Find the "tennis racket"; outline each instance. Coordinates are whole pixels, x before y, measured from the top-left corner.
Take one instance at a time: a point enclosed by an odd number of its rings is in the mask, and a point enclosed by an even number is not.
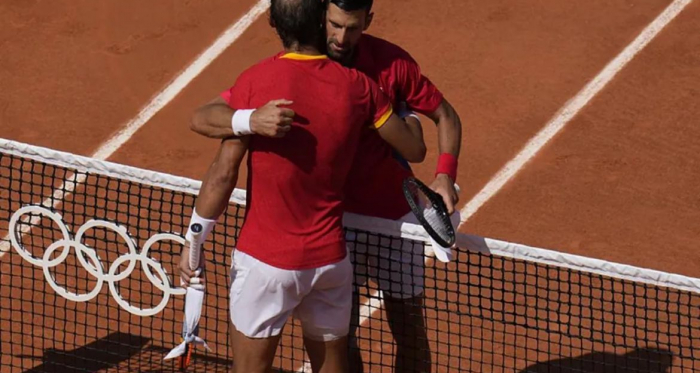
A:
[[[201,246],[200,239],[203,228],[200,224],[196,223],[191,226],[192,238],[190,243],[189,241],[189,256],[188,261],[191,270],[196,270],[199,266],[199,261],[201,253]],[[186,344],[185,351],[179,358],[179,363],[180,371],[184,372],[188,366],[191,360],[191,356],[193,348],[191,344]],[[197,279],[193,277],[190,281],[190,286],[196,289],[204,290],[204,285],[198,282],[194,283],[192,281]]]
[[[200,239],[203,228],[201,224],[196,223],[191,226],[192,238],[189,249],[189,258],[188,258],[190,269],[194,271],[198,269],[200,263],[199,262],[201,255],[201,244]],[[200,290],[204,290],[204,285],[200,283],[198,277],[190,278],[190,286],[196,289]],[[202,273],[198,273],[197,276],[201,274]]]
[[[444,247],[449,248],[455,244],[456,238],[455,231],[442,196],[431,189],[421,181],[413,177],[409,177],[403,181],[403,191],[406,199],[413,213],[422,226],[435,242]]]

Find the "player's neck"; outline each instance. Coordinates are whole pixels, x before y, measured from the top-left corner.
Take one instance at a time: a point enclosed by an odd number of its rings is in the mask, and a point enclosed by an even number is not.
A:
[[[294,45],[288,48],[285,48],[285,52],[288,53],[292,53],[304,55],[308,55],[313,56],[322,55],[322,54],[319,50],[319,49],[313,46],[304,46]]]
[[[351,52],[344,60],[342,64],[347,67],[354,67],[355,63],[356,63],[358,51],[358,47],[355,47]]]

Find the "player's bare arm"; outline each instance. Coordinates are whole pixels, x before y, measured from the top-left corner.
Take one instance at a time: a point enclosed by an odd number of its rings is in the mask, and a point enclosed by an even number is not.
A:
[[[195,204],[195,209],[198,216],[209,221],[213,224],[217,218],[223,213],[227,206],[232,192],[237,182],[240,165],[248,148],[249,137],[231,138],[223,140],[220,146],[219,151],[204,177],[200,191]],[[190,278],[196,274],[189,267],[189,242],[184,245],[181,255],[179,266],[179,273],[182,284],[189,284]],[[201,268],[204,268],[205,261],[202,250],[202,257],[200,258]],[[204,279],[201,275],[200,283],[204,283]]]
[[[461,148],[461,121],[456,111],[450,103],[444,98],[442,102],[434,112],[428,114],[428,117],[435,122],[438,129],[438,145],[440,153],[449,153],[455,156],[459,155]]]
[[[427,150],[423,138],[422,128],[419,121],[405,121],[395,114],[392,114],[386,122],[377,129],[379,135],[391,146],[406,160],[410,162],[417,163],[422,162],[425,158]]]
[[[445,98],[434,112],[428,114],[428,117],[435,122],[438,130],[438,140],[439,154],[441,154],[435,179],[430,187],[442,196],[445,202],[449,214],[453,214],[455,205],[459,202],[459,196],[455,188],[455,182],[456,163],[461,149],[462,129],[461,121],[456,111]],[[451,171],[453,167],[455,171]]]
[[[234,135],[239,136],[254,134],[271,137],[283,137],[290,129],[295,114],[293,110],[282,106],[292,104],[291,101],[282,99],[269,101],[266,105],[254,110],[233,110],[222,97],[218,97],[197,109],[191,119],[190,128],[195,132],[206,137],[223,139]]]

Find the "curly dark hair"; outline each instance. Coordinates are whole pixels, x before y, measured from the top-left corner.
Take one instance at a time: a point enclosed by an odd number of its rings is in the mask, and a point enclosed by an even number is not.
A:
[[[369,12],[371,9],[373,4],[373,0],[330,0],[330,4],[331,3],[337,6],[341,9],[347,11],[365,10]]]
[[[275,28],[285,48],[289,48],[296,44],[300,46],[312,46],[317,47],[323,39],[323,24],[325,8],[321,0],[271,0],[270,13],[270,25]]]

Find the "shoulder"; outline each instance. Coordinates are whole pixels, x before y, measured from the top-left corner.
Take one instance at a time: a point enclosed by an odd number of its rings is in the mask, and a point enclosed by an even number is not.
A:
[[[244,81],[254,79],[267,74],[279,61],[279,57],[282,53],[277,53],[276,55],[270,56],[259,61],[249,67],[239,74],[238,81]]]
[[[361,71],[355,68],[345,66],[335,61],[329,59],[327,62],[326,70],[331,72],[331,74],[335,75],[335,80],[337,84],[347,84],[350,88],[360,83],[363,85],[367,85],[372,83],[368,76]]]
[[[404,84],[408,80],[414,79],[421,73],[421,69],[419,65],[409,52],[397,45],[384,39],[364,34],[361,40],[361,63],[358,67],[363,70],[377,74],[380,80],[384,79],[387,83],[393,81],[399,84]]]
[[[366,48],[375,58],[383,60],[386,62],[394,62],[411,63],[416,64],[415,60],[408,51],[396,44],[384,39],[368,34],[363,34],[361,41],[361,48]]]

